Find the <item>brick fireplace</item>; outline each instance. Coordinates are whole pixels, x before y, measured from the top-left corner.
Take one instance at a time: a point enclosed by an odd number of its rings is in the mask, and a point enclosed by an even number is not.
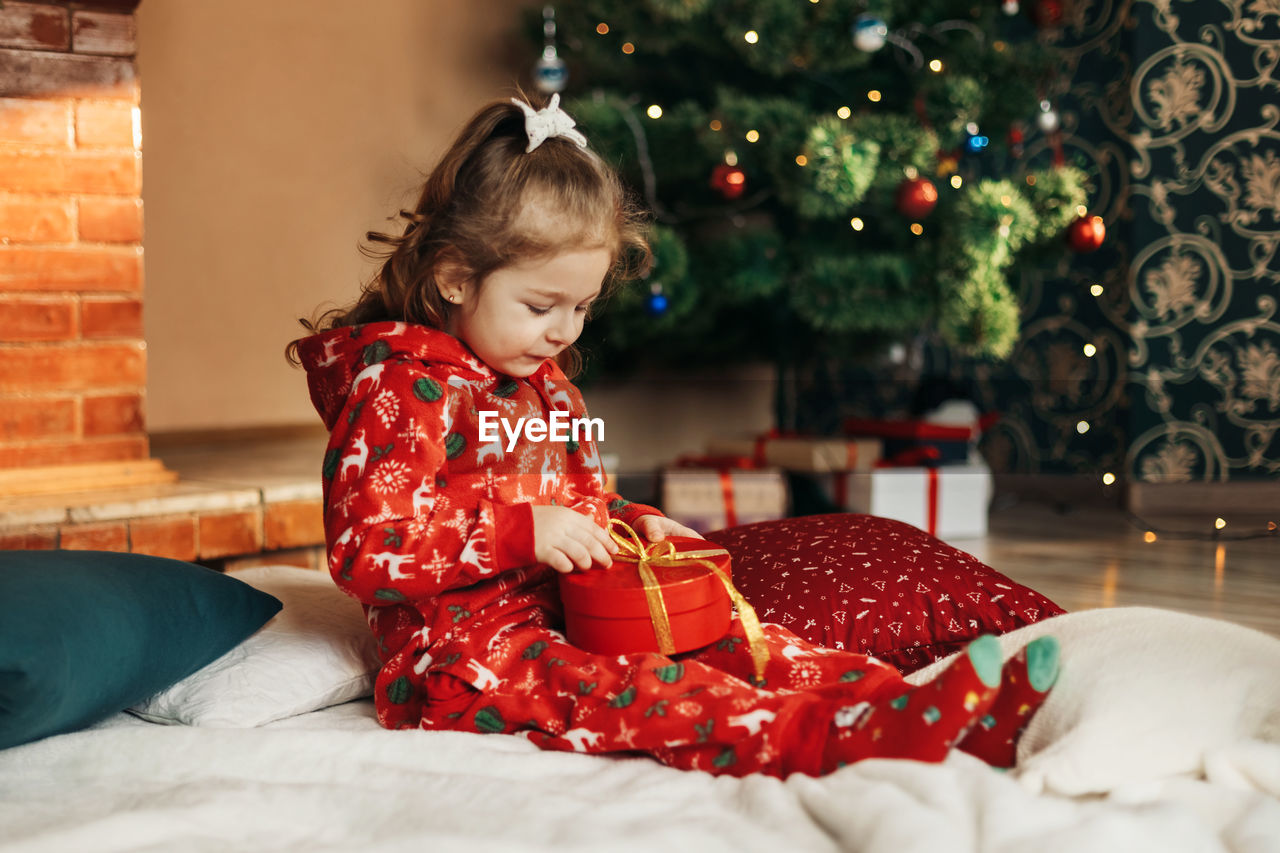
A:
[[[0,494],[164,480],[167,474],[150,456],[145,424],[146,347],[143,338],[143,229],[139,83],[136,75],[135,0],[112,2],[5,2],[0,9]]]

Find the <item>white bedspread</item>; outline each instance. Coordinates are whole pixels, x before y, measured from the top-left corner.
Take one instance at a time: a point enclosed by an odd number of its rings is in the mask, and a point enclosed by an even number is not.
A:
[[[121,714],[92,729],[0,752],[0,851],[275,851],[607,850],[730,851],[851,850],[891,853],[1137,851],[1280,851],[1280,745],[1262,740],[1213,738],[1193,771],[1170,775],[1158,760],[1148,779],[1135,774],[1106,792],[1073,796],[1053,792],[1045,766],[1033,781],[993,770],[961,753],[939,766],[903,761],[867,761],[821,779],[719,778],[664,768],[647,759],[616,759],[542,752],[520,738],[458,733],[392,732],[379,729],[365,700],[253,729],[208,729],[158,726]],[[1116,610],[1054,619],[1069,665],[1085,666],[1069,654],[1077,634],[1096,635],[1101,626],[1134,625],[1152,612]],[[1180,616],[1164,639],[1172,680],[1181,645],[1244,630],[1196,619],[1197,635]],[[1258,655],[1240,665],[1260,666],[1261,678],[1280,675],[1265,654],[1280,653],[1280,641],[1257,633]],[[1061,708],[1089,707],[1066,693],[1100,703],[1091,679],[1065,680]],[[1187,682],[1182,695],[1201,700],[1209,685]],[[1271,735],[1257,720],[1236,733]],[[1142,705],[1121,690],[1114,701]]]

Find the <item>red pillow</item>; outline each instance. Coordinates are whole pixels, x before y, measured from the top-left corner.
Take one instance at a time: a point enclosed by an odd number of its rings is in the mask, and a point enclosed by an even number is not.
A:
[[[971,556],[904,522],[863,514],[829,514],[762,522],[710,532],[705,537],[731,552],[734,584],[756,609],[761,621],[778,623],[812,643],[873,656],[909,673],[951,653],[982,633],[1001,634],[1065,611],[1037,592],[1015,582]]]

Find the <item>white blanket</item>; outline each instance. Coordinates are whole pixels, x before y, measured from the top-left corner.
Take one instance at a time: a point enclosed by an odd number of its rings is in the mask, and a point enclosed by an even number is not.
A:
[[[458,733],[390,732],[376,726],[370,703],[363,700],[253,729],[211,729],[157,726],[121,714],[92,729],[0,752],[0,851],[324,851],[695,850],[703,851],[856,850],[888,853],[972,851],[1235,851],[1241,853],[1280,851],[1280,744],[1241,736],[1270,736],[1266,716],[1233,714],[1228,738],[1206,731],[1197,769],[1169,774],[1167,762],[1153,760],[1146,776],[1126,765],[1126,780],[1103,793],[1069,796],[1054,790],[1051,762],[1043,758],[1038,775],[1000,773],[959,752],[942,765],[882,760],[862,762],[821,779],[720,778],[665,768],[645,758],[617,759],[542,752],[520,738]],[[1142,716],[1142,703],[1107,679],[1065,677],[1091,654],[1088,638],[1142,624],[1144,632],[1167,631],[1150,653],[1167,668],[1157,683],[1187,702],[1207,703],[1213,685],[1178,679],[1186,644],[1210,642],[1227,659],[1258,674],[1242,688],[1247,699],[1267,677],[1280,684],[1271,655],[1280,653],[1280,641],[1252,632],[1257,645],[1239,646],[1240,628],[1204,619],[1192,624],[1137,609],[1072,613],[1049,623],[1063,642],[1066,665],[1058,706],[1122,725],[1126,711]],[[1125,655],[1111,648],[1111,668],[1122,685]],[[1090,720],[1077,719],[1059,727],[1065,738]],[[1086,758],[1091,742],[1059,762]],[[1054,746],[1045,742],[1034,753],[1042,756]],[[1100,690],[1120,691],[1108,703]]]

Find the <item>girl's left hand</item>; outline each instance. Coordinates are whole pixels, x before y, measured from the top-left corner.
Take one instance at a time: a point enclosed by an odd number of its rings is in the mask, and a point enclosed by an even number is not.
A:
[[[664,516],[649,514],[638,517],[633,528],[644,538],[650,542],[661,542],[669,535],[690,537],[700,539],[704,538],[699,533]]]

